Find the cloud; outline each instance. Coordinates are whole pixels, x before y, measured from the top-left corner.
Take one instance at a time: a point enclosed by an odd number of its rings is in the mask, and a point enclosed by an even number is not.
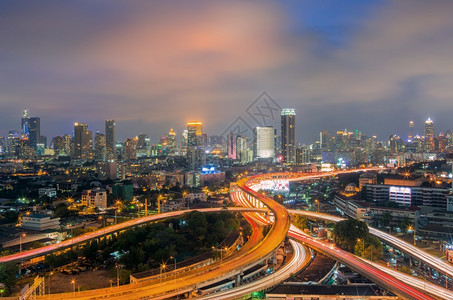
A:
[[[125,3],[120,1],[65,3],[47,0],[44,5],[24,3],[0,6],[0,58],[0,104],[15,112],[2,117],[3,129],[17,124],[21,109],[27,107],[42,117],[43,134],[54,135],[69,132],[74,121],[87,122],[102,130],[102,119],[113,118],[118,119],[118,132],[122,138],[146,132],[156,139],[171,127],[181,130],[189,119],[203,119],[209,134],[219,133],[263,91],[268,91],[283,106],[296,108],[299,141],[311,141],[321,129],[362,128],[364,119],[376,125],[384,119],[392,120],[381,126],[377,125],[370,134],[385,137],[397,128],[404,130],[407,122],[415,117],[439,116],[435,121],[441,126],[451,126],[443,111],[451,108],[453,67],[450,63],[452,50],[453,4],[447,1],[383,2],[354,23],[354,27],[341,25],[329,31],[322,31],[296,19],[299,14],[275,1],[258,2],[246,1],[215,2],[211,1],[187,1]],[[331,43],[324,35],[345,36],[340,44]],[[293,9],[305,9],[299,5]],[[304,11],[300,16],[310,15]]]

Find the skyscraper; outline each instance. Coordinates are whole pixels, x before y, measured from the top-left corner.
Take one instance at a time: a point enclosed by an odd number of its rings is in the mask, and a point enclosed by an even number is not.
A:
[[[425,138],[433,138],[434,136],[434,127],[433,122],[429,117],[425,122]]]
[[[271,126],[267,126],[263,127],[254,127],[254,158],[259,159],[266,158],[264,159],[274,158],[275,154],[274,149],[275,149],[274,140],[274,128]]]
[[[82,159],[87,160],[92,159],[92,149],[93,151],[92,143],[93,145],[92,138],[92,132],[88,130],[88,125],[85,123],[74,123],[74,159]]]
[[[281,149],[283,157],[283,162],[290,163],[296,163],[296,158],[295,147],[296,149],[295,140],[295,110],[287,108],[282,110],[281,115],[281,145],[282,145]]]
[[[198,170],[204,165],[206,160],[205,155],[205,150],[203,146],[204,144],[203,139],[202,126],[202,122],[196,121],[198,122],[187,122],[187,161],[189,169],[194,170]]]
[[[414,123],[415,122],[411,121],[409,123],[409,130],[408,141],[411,142],[412,142],[414,136],[413,135],[414,127]]]
[[[21,132],[22,136],[26,139],[28,139],[28,142],[29,146],[35,149],[37,148],[37,144],[40,143],[40,137],[41,139],[40,130],[40,118],[38,117],[32,117],[34,118],[29,117],[29,113],[28,109],[24,109],[23,115],[21,119]]]
[[[96,132],[95,136],[94,149],[95,159],[98,161],[105,161],[106,159],[106,136],[103,134],[99,132]]]
[[[115,120],[106,120],[105,123],[106,149],[107,157],[109,159],[113,159],[116,157],[116,153],[115,130]]]
[[[196,147],[201,146],[202,142],[202,122],[188,122],[187,125],[188,137],[188,141],[187,146],[194,146]]]
[[[167,146],[169,155],[170,154],[175,154],[175,153],[177,149],[177,145],[176,134],[174,130],[173,129],[169,129],[171,130],[166,134]]]
[[[428,152],[434,150],[435,146],[434,135],[434,126],[433,122],[429,117],[425,122],[425,151]]]
[[[230,133],[228,136],[228,158],[233,159],[233,160],[237,159],[237,135]]]

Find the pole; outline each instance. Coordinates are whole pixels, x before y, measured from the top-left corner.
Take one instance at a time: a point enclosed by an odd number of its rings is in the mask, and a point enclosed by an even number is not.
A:
[[[119,282],[119,266],[118,265],[116,266],[117,270],[117,287],[119,288],[120,283]]]
[[[146,197],[145,202],[145,217],[148,216],[148,206],[147,202],[148,202]]]

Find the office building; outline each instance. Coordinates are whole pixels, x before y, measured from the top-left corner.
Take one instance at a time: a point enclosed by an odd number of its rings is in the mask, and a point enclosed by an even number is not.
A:
[[[186,154],[188,167],[191,170],[200,170],[202,166],[204,166],[206,162],[205,149],[205,139],[206,135],[203,135],[202,130],[202,122],[197,121],[195,122],[187,122],[187,150]]]
[[[266,126],[264,127],[255,127],[253,132],[254,134],[254,159],[269,159],[274,158],[275,154],[274,135],[274,128],[271,126]]]
[[[414,137],[413,133],[414,131],[414,123],[415,122],[411,121],[409,123],[409,129],[408,142],[412,142],[412,141]]]
[[[288,163],[296,163],[296,155],[295,132],[295,116],[296,118],[295,110],[287,108],[282,110],[281,115],[281,150],[283,158],[283,162]]]
[[[93,149],[92,132],[88,130],[88,125],[85,123],[74,123],[74,158],[77,159],[89,160],[92,159],[92,151]]]
[[[104,134],[97,132],[96,131],[95,137],[94,156],[97,161],[102,161],[106,160],[106,137]]]
[[[94,189],[90,190],[86,190],[82,192],[81,203],[87,207],[96,207],[100,209],[104,209],[107,208],[107,191],[106,191],[102,189]]]
[[[106,120],[105,123],[106,149],[107,157],[109,159],[114,159],[116,156],[116,152],[115,131],[115,120]]]
[[[176,153],[177,147],[177,143],[176,134],[174,130],[173,129],[169,129],[171,130],[165,135],[167,143],[168,154],[172,155]]]

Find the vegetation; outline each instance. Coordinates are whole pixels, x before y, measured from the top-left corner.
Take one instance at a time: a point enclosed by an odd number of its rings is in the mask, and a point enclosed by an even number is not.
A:
[[[9,263],[4,263],[0,264],[0,283],[4,284],[6,288],[4,289],[2,293],[0,293],[0,296],[8,296],[10,292],[12,287],[14,287],[14,286],[16,282],[16,273],[18,272],[18,268],[16,264],[11,262]]]
[[[371,260],[378,260],[382,255],[383,251],[383,247],[379,239],[369,234],[368,227],[364,222],[356,220],[344,220],[335,224],[333,232],[334,242],[340,247],[355,254]]]
[[[18,219],[19,215],[19,213],[14,211],[7,211],[0,215],[0,224],[16,223]]]
[[[48,255],[45,263],[52,267],[60,266],[76,260],[78,256],[82,256],[91,261],[93,265],[99,265],[99,261],[113,262],[111,254],[117,252],[119,257],[119,263],[125,266],[123,273],[142,271],[159,266],[159,263],[167,260],[172,256],[180,260],[199,254],[217,245],[228,236],[231,231],[239,229],[240,223],[234,214],[226,211],[218,213],[205,214],[195,211],[183,215],[179,218],[175,218],[128,230],[116,237],[115,236],[100,241],[94,240],[87,244],[78,252],[70,251],[57,255]]]

